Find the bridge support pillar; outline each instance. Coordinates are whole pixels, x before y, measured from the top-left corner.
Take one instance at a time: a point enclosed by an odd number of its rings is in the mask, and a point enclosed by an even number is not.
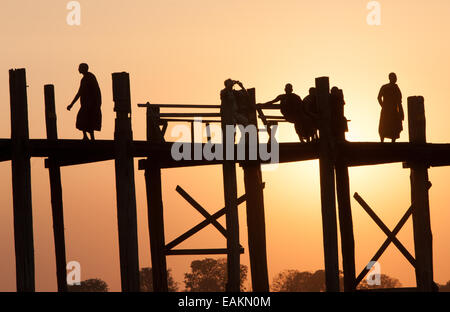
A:
[[[419,291],[433,291],[434,287],[433,274],[433,261],[432,238],[429,203],[429,195],[428,191],[431,186],[428,176],[428,164],[423,161],[417,161],[409,164],[411,172],[410,178],[411,182],[411,199],[415,249],[416,267],[416,276],[417,286]],[[411,143],[426,144],[426,124],[424,106],[424,98],[420,96],[418,97],[408,97],[408,106],[409,136]]]

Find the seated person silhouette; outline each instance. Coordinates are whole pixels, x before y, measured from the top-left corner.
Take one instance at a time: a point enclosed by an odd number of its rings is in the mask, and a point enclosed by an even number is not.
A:
[[[402,95],[397,83],[397,77],[395,73],[390,73],[389,78],[390,82],[382,86],[379,92],[378,101],[382,109],[381,110],[379,125],[379,135],[382,143],[385,138],[389,138],[394,142],[400,137],[400,133],[403,129],[402,122],[404,119],[404,113],[402,105]]]
[[[68,105],[66,109],[70,111],[74,104],[80,99],[80,109],[78,112],[76,122],[76,128],[83,132],[83,140],[88,140],[87,132],[91,135],[91,140],[95,140],[94,131],[100,131],[101,129],[102,116],[101,111],[101,92],[95,75],[88,71],[89,69],[88,65],[84,63],[79,65],[79,73],[83,75],[78,92],[70,105]]]
[[[280,101],[280,110],[285,119],[289,122],[294,123],[295,129],[302,143],[311,141],[312,137],[310,134],[311,133],[312,121],[310,117],[304,111],[301,97],[293,92],[292,84],[289,83],[285,85],[285,93],[278,96],[273,100],[263,104],[269,105]]]

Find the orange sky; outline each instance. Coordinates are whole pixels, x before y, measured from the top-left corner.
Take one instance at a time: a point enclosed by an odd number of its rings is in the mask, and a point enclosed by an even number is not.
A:
[[[66,1],[2,0],[0,6],[0,138],[10,137],[8,69],[27,68],[30,132],[32,139],[45,137],[43,84],[55,83],[59,137],[64,138],[82,138],[75,128],[76,108],[69,113],[65,109],[77,91],[80,78],[76,68],[80,62],[87,62],[99,80],[103,97],[103,130],[96,136],[101,139],[112,139],[114,126],[111,73],[121,71],[130,72],[132,92],[134,138],[145,139],[145,112],[134,105],[142,102],[219,104],[219,92],[226,78],[240,79],[246,87],[255,87],[258,103],[269,100],[282,93],[285,82],[292,82],[295,92],[304,97],[317,76],[330,76],[330,83],[343,89],[346,101],[346,117],[350,119],[348,139],[352,141],[378,141],[379,106],[376,97],[389,72],[396,71],[406,104],[406,96],[421,95],[425,97],[428,142],[449,142],[448,74],[450,67],[449,19],[450,3],[446,0],[418,1],[381,1],[381,26],[369,26],[366,22],[368,0],[331,1],[203,0],[128,1],[111,0],[81,1],[81,26],[69,26],[66,22]],[[280,165],[276,171],[264,173],[268,255],[270,279],[283,269],[316,270],[323,267],[322,237],[318,172],[317,162]],[[112,290],[120,290],[115,197],[114,167],[112,161],[62,169],[67,249],[67,259],[81,262],[82,279],[98,277],[104,279]],[[202,220],[201,216],[184,202],[174,189],[179,184],[212,213],[223,207],[221,167],[164,170],[163,174],[167,242]],[[358,192],[392,229],[409,206],[409,172],[399,164],[350,169],[351,192]],[[32,159],[32,185],[37,291],[55,291],[56,286],[48,176],[43,159]],[[448,187],[450,168],[434,168],[429,171],[432,184],[430,196],[434,244],[435,280],[441,284],[450,279],[450,255],[448,223],[450,219]],[[10,161],[0,165],[0,291],[15,291],[14,257]],[[361,270],[386,237],[352,199],[355,230],[357,271]],[[150,258],[143,172],[136,171],[140,267],[151,266]],[[392,245],[381,259],[381,272],[399,278],[405,287],[415,283],[412,267]],[[209,228],[179,247],[223,247],[226,243],[217,232]],[[173,270],[176,280],[181,281],[194,257],[168,257],[168,266]],[[398,236],[413,255],[411,220]],[[247,252],[241,257],[243,264],[249,264],[246,241],[245,209],[241,209],[241,241]],[[282,141],[297,141],[292,127],[286,126],[279,129]],[[238,168],[239,194],[243,192],[242,171]],[[403,131],[400,141],[407,141],[408,133]]]

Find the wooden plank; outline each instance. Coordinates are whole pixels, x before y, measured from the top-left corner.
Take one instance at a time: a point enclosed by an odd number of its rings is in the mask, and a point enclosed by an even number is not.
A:
[[[82,155],[78,156],[75,156],[71,159],[64,159],[62,160],[55,157],[52,157],[52,161],[55,165],[59,167],[70,166],[87,164],[96,162],[100,162],[113,160],[116,158],[112,155],[88,155],[80,156]],[[50,164],[49,159],[45,159],[45,168],[49,168]]]
[[[193,122],[210,123],[220,123],[221,121],[217,119],[203,119],[199,120],[183,118],[165,118],[160,120],[163,122],[186,122],[188,123]]]
[[[134,176],[134,165],[131,147],[132,143],[131,112],[130,87],[129,77],[128,73],[112,73],[113,89],[113,97],[115,104],[114,109],[116,114],[114,140],[115,156],[115,166],[116,186],[117,208],[121,277],[122,292],[139,291],[139,266],[137,232],[136,200]]]
[[[243,163],[245,193],[247,194],[247,203],[246,201],[247,213],[248,243],[249,249],[250,264],[252,283],[252,291],[257,292],[269,292],[269,285],[267,261],[265,216],[262,175],[260,162],[253,162],[248,164]],[[251,124],[257,126],[257,122],[256,109],[252,109],[247,116]],[[247,89],[250,102],[250,107],[255,107],[255,89]],[[246,142],[248,145],[249,138],[247,133]],[[259,144],[259,136],[257,142]]]
[[[7,161],[11,160],[11,140],[9,139],[0,139],[0,162]]]
[[[285,117],[283,116],[265,116],[267,120],[268,119],[275,119],[279,121],[281,121],[285,120]]]
[[[383,222],[370,207],[361,197],[358,193],[355,193],[354,196],[355,199],[369,215],[373,220],[385,234],[392,242],[404,256],[411,264],[414,267],[416,267],[416,261],[414,258],[404,246],[389,229]]]
[[[26,76],[25,69],[19,69],[15,70],[11,69],[9,72],[10,94],[11,122],[11,135],[12,181],[14,221],[14,234],[16,269],[16,281],[17,291],[22,292],[30,292],[35,291],[35,274],[34,253],[33,230],[31,186],[30,154],[29,145],[29,137],[26,82]]]
[[[188,249],[170,250],[166,251],[166,255],[212,255],[227,254],[228,252],[229,251],[225,248],[221,249]],[[244,253],[244,248],[241,247],[239,250],[239,253],[242,254]]]
[[[198,104],[158,104],[148,103],[148,102],[145,104],[137,104],[138,107],[151,107],[170,108],[188,108],[193,109],[191,108],[211,109],[220,109],[221,105]]]
[[[152,259],[153,288],[155,292],[168,292],[167,269],[166,256],[164,252],[165,246],[163,206],[162,192],[161,169],[159,162],[160,157],[156,156],[157,157],[147,158],[147,165],[145,168],[145,176],[148,212],[148,221],[150,240],[151,259]],[[164,139],[158,125],[160,124],[159,107],[148,106],[146,114],[147,116],[147,141],[150,143],[161,143]]]
[[[180,117],[219,117],[221,116],[220,113],[161,113],[160,116],[161,118]]]
[[[234,144],[229,146],[227,145],[228,137],[226,133],[226,125],[234,125],[231,108],[234,104],[229,102],[231,99],[227,97],[221,101],[222,109],[222,139],[224,160],[222,166],[223,177],[224,199],[226,210],[226,227],[228,236],[227,241],[227,248],[228,252],[227,257],[227,273],[228,275],[226,289],[229,292],[240,292],[240,264],[239,241],[239,223],[237,207],[237,193],[236,170],[236,165],[234,161],[226,158],[227,152],[230,148],[234,148]],[[230,138],[230,142],[234,142],[234,138]]]
[[[260,109],[265,109],[280,110],[281,106],[280,104],[257,104],[257,108]]]
[[[60,166],[51,158],[45,160],[48,165],[50,185],[53,227],[55,249],[57,279],[58,292],[67,292],[67,282],[66,259],[64,225],[63,202]],[[47,140],[58,140],[57,125],[57,119],[55,107],[55,102],[54,85],[45,85],[44,88],[46,127]]]
[[[331,110],[329,98],[329,81],[328,77],[321,77],[316,79],[317,104],[319,109],[320,115],[319,127],[320,135],[320,157],[319,159],[320,173],[321,200],[323,231],[324,254],[326,289],[329,292],[339,292],[339,286],[338,243],[337,234],[337,229],[335,185],[334,163],[333,162],[335,149],[330,128],[331,120]]]
[[[410,178],[411,184],[411,201],[413,209],[413,214],[412,212],[415,249],[416,261],[416,274],[417,288],[421,291],[433,291],[434,286],[433,275],[433,262],[432,235],[430,219],[429,200],[429,196],[428,192],[431,185],[428,175],[427,164],[420,161],[410,162],[411,172]],[[426,144],[426,125],[424,105],[424,97],[408,97],[408,112],[409,138],[411,143]]]
[[[432,165],[436,165],[449,163],[450,155],[450,144],[417,144],[401,142],[393,143],[365,142],[346,142],[336,144],[338,152],[348,167],[374,165],[378,164],[399,163],[417,160],[424,161]],[[47,157],[54,156],[61,160],[69,160],[75,157],[84,157],[88,155],[101,155],[106,159],[114,156],[114,140],[98,140],[94,142],[79,140],[58,139],[55,143],[42,139],[30,139],[31,157]],[[203,165],[221,164],[221,161],[200,161],[188,160],[176,161],[171,159],[172,142],[150,144],[146,141],[137,140],[132,142],[131,150],[133,157],[147,157],[151,155],[158,155],[165,162],[160,165],[167,168]],[[279,143],[280,155],[280,163],[286,163],[318,159],[319,155],[319,143]],[[4,156],[8,159],[8,147],[10,143],[10,139],[0,139],[0,147],[5,147]],[[260,148],[263,149],[266,143],[260,143]],[[271,160],[261,162],[268,164]]]

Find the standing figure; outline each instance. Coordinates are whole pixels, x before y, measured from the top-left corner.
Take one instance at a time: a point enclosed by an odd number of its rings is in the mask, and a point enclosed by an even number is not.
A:
[[[247,107],[245,107],[248,102],[247,95],[247,91],[241,82],[230,79],[226,79],[224,83],[225,87],[220,94],[222,104],[221,113],[223,116],[223,105],[231,105],[231,109],[227,111],[232,115],[227,117],[228,120],[231,120],[234,125],[239,124],[246,126],[250,123],[246,115]],[[241,89],[240,91],[234,90],[233,87],[236,83]],[[223,104],[227,102],[229,104]]]
[[[95,75],[88,71],[89,68],[87,64],[83,63],[79,65],[79,73],[83,75],[78,92],[70,105],[68,105],[66,109],[70,111],[74,104],[80,99],[80,109],[77,115],[76,124],[76,128],[83,132],[83,140],[88,140],[87,132],[91,135],[91,140],[95,140],[94,131],[100,131],[102,119],[101,110],[101,92]]]
[[[302,111],[305,116],[307,116],[309,124],[308,131],[308,136],[310,136],[312,141],[318,140],[319,117],[319,113],[317,104],[316,99],[316,90],[313,86],[309,89],[309,93],[303,100],[302,107]]]
[[[345,102],[343,92],[342,90],[336,87],[332,87],[330,94],[331,114],[331,129],[332,133],[336,140],[341,141],[345,141],[345,134],[348,130],[347,120],[344,115],[344,108]]]
[[[378,97],[378,101],[382,108],[380,117],[379,128],[379,133],[381,141],[383,143],[385,138],[391,138],[393,143],[400,137],[400,133],[403,129],[402,122],[404,119],[404,113],[402,105],[402,95],[397,83],[397,77],[395,73],[390,73],[389,76],[390,83],[383,85],[380,90]]]

